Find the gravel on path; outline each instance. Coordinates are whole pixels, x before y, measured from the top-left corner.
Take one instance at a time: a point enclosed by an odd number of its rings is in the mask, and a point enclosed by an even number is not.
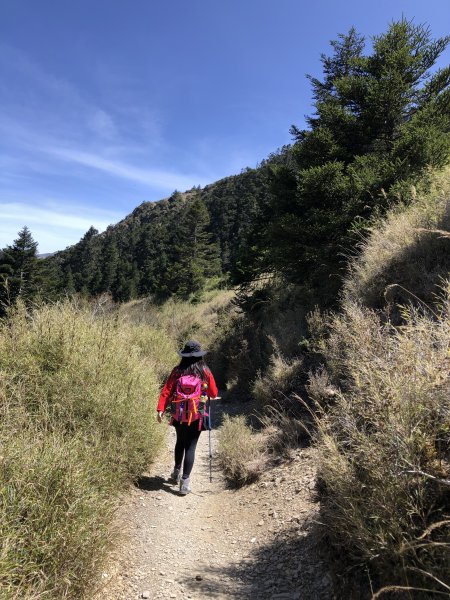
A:
[[[237,490],[227,488],[214,459],[216,438],[212,431],[213,461],[212,482],[210,482],[208,434],[203,432],[198,443],[195,466],[191,477],[192,493],[181,497],[176,486],[167,481],[173,466],[174,429],[168,427],[166,449],[126,496],[116,518],[122,533],[103,571],[93,600],[181,599],[188,598],[195,600],[230,598],[276,600],[326,600],[334,598],[331,579],[320,553],[320,527],[317,523],[319,506],[315,498],[315,458],[313,449],[297,449],[290,459],[267,471],[258,482]]]

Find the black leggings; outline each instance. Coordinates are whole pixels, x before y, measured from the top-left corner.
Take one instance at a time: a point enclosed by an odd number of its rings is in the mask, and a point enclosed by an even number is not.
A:
[[[186,423],[180,423],[174,420],[173,423],[176,431],[177,439],[174,452],[175,456],[175,467],[180,469],[183,462],[183,477],[189,477],[193,467],[195,456],[196,446],[201,432],[198,428],[198,421],[194,421],[189,425]]]

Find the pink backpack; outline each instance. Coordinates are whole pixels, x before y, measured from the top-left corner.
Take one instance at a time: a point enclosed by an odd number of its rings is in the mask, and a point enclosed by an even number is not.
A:
[[[172,419],[181,422],[187,422],[189,426],[193,420],[199,420],[199,430],[202,426],[202,418],[205,414],[206,401],[208,397],[206,392],[207,384],[203,383],[199,377],[195,375],[184,375],[178,378],[174,396],[172,400],[171,409]]]

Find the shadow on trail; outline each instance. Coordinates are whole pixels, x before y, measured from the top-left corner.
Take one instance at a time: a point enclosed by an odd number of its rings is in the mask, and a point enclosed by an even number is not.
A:
[[[242,558],[221,567],[211,564],[200,574],[203,578],[200,582],[193,578],[183,582],[186,588],[202,598],[236,598],[274,600],[330,600],[334,598],[332,580],[328,572],[327,561],[321,550],[320,542],[324,534],[322,526],[311,521],[306,527],[293,528],[275,537],[272,541],[250,552]],[[234,547],[230,545],[230,556]]]
[[[143,491],[164,491],[172,494],[178,496],[179,494],[178,489],[175,487],[164,478],[160,476],[140,476],[135,482],[135,487]]]

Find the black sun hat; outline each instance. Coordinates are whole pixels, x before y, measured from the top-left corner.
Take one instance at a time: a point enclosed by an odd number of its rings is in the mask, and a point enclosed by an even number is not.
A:
[[[186,341],[184,348],[177,353],[182,357],[200,357],[204,356],[207,352],[206,350],[202,350],[200,343],[194,340]]]

